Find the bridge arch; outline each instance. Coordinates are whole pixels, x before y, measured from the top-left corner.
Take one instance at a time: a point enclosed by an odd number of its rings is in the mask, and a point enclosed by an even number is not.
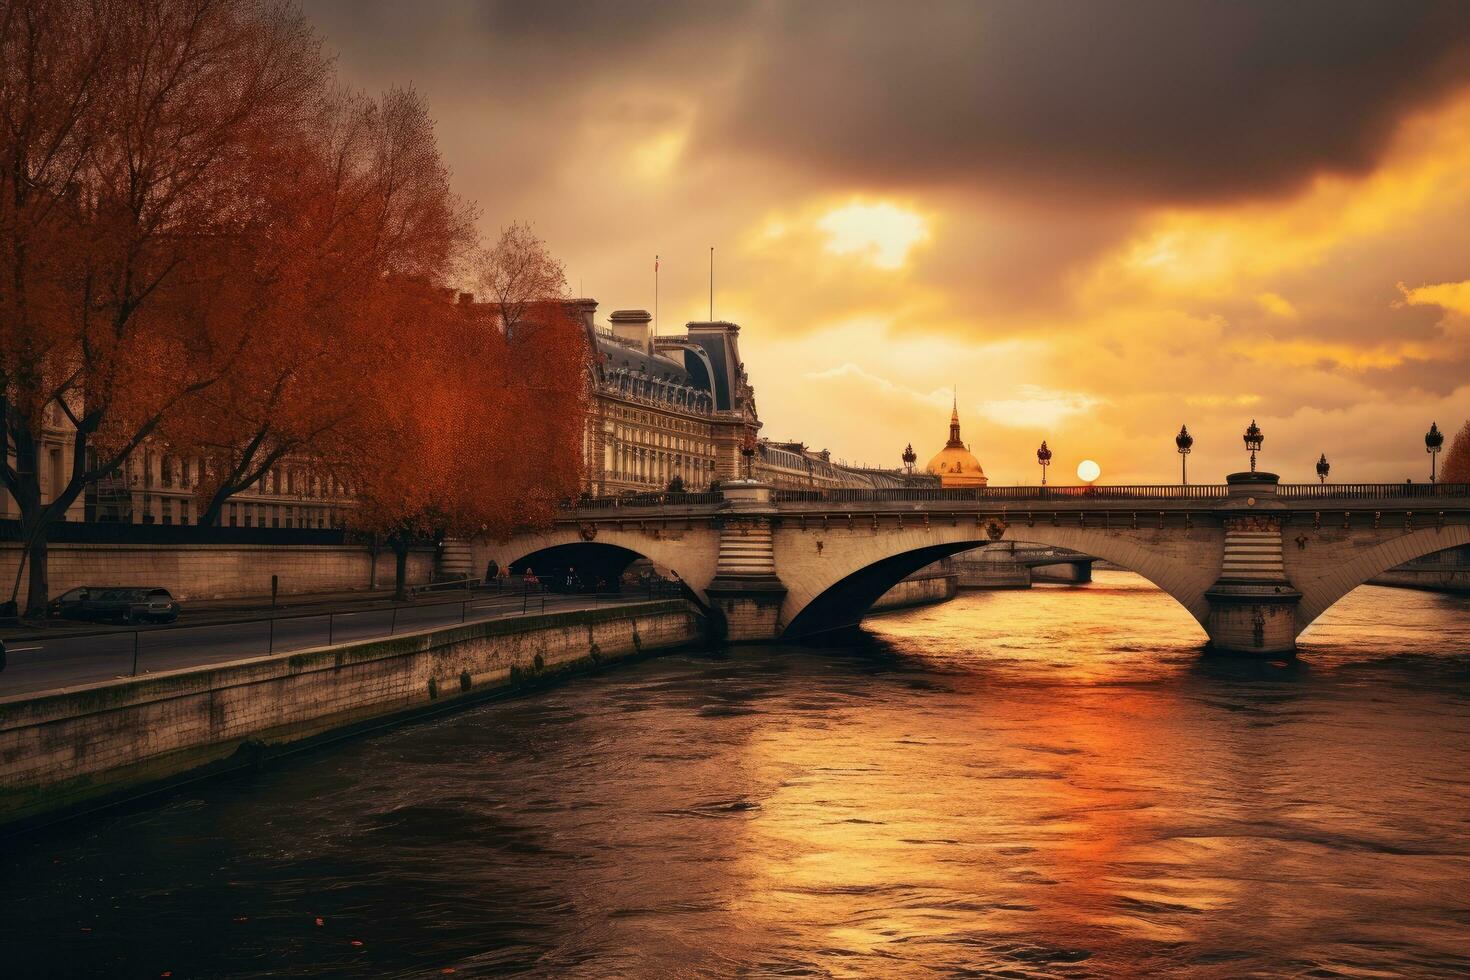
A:
[[[993,541],[985,529],[954,524],[879,529],[783,530],[776,536],[777,564],[788,593],[781,613],[787,637],[809,635],[857,623],[876,599],[906,576],[937,560]],[[1200,562],[1199,555],[1220,555],[1224,531],[1213,527],[1179,530],[1060,527],[1040,522],[1009,525],[1000,540],[1054,546],[1100,558],[1136,572],[1176,600],[1203,626],[1210,612],[1205,593],[1220,575],[1220,559]]]
[[[1407,532],[1366,547],[1353,537],[1344,534],[1340,540],[1311,541],[1304,536],[1295,546],[1290,540],[1284,543],[1285,566],[1294,586],[1303,594],[1298,610],[1298,633],[1304,630],[1345,595],[1377,576],[1405,562],[1447,549],[1470,544],[1470,525],[1456,524]]]
[[[594,528],[561,525],[543,533],[520,536],[508,542],[479,539],[474,542],[472,551],[477,568],[483,568],[490,560],[519,569],[529,562],[536,569],[573,567],[600,570],[609,583],[633,561],[640,557],[673,571],[688,587],[701,596],[713,578],[719,533],[705,526],[681,530],[626,528],[603,524]]]

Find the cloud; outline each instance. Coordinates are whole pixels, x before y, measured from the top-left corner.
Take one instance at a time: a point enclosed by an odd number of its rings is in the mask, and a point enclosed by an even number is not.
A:
[[[1411,305],[1435,305],[1449,312],[1470,315],[1470,280],[1458,282],[1449,282],[1410,288],[1401,282],[1397,285],[1404,297],[1404,301]]]
[[[1240,433],[1253,414],[1267,428],[1269,465],[1289,479],[1314,479],[1310,465],[1325,450],[1343,480],[1417,478],[1427,421],[1470,416],[1470,323],[1460,287],[1470,280],[1470,3],[1241,0],[897,4],[663,3],[304,0],[353,81],[373,88],[412,83],[430,99],[458,190],[480,202],[488,235],[513,218],[530,218],[566,264],[572,287],[611,308],[654,307],[653,254],[662,255],[659,306],[663,331],[709,314],[708,247],[717,246],[713,312],[742,324],[741,346],[768,433],[893,466],[909,441],[925,460],[945,442],[952,386],[958,383],[964,435],[996,482],[1035,481],[1034,448],[1046,437],[1064,474],[1086,453],[1107,466],[1107,481],[1177,479],[1173,435],[1184,422],[1198,438],[1189,474],[1216,478],[1242,466]],[[895,221],[865,222],[855,203]]]
[[[841,255],[856,254],[880,269],[897,269],[903,266],[912,248],[929,238],[928,224],[922,215],[887,202],[855,201],[825,213],[815,224],[827,236],[826,248],[830,253]]]
[[[744,51],[743,70],[724,115],[705,129],[706,152],[722,152],[733,141],[871,186],[1000,184],[1038,196],[1159,202],[1226,200],[1288,192],[1319,172],[1363,174],[1373,166],[1406,111],[1431,103],[1470,74],[1470,7],[1458,2],[1376,2],[1372,0],[1229,0],[1078,3],[1062,0],[985,4],[957,0],[916,5],[775,5],[761,33]]]

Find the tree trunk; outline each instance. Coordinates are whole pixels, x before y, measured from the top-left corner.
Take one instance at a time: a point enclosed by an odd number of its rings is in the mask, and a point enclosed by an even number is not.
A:
[[[394,601],[404,601],[408,598],[406,581],[407,573],[408,542],[396,535],[390,540],[395,556],[395,584]]]
[[[28,592],[25,617],[35,619],[44,618],[49,596],[49,583],[47,530],[44,526],[28,548]]]
[[[201,513],[198,522],[200,526],[213,527],[220,526],[222,512],[225,502],[231,494],[217,492],[212,498],[203,513]]]

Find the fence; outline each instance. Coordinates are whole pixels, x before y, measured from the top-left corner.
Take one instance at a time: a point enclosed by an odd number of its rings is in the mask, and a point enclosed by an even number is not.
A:
[[[722,494],[717,491],[698,492],[667,492],[606,497],[585,497],[565,502],[564,510],[643,508],[706,505],[717,504],[723,500]]]
[[[247,527],[61,521],[48,525],[47,541],[56,544],[129,544],[162,545],[213,544],[220,545],[341,545],[358,543],[365,540],[342,529]],[[0,541],[17,542],[22,540],[20,520],[9,518],[0,520]]]
[[[111,629],[95,633],[25,637],[49,645],[60,642],[92,648],[84,651],[68,651],[68,659],[85,658],[92,669],[87,676],[69,676],[66,685],[125,675],[137,676],[153,659],[159,669],[175,669],[346,642],[396,635],[399,625],[407,630],[540,613],[560,607],[583,608],[590,602],[593,606],[683,596],[681,583],[655,580],[622,591],[604,590],[557,592],[540,583],[500,582],[477,595],[443,602],[394,603],[390,606],[333,612],[299,613],[193,624],[178,623],[141,629]],[[5,674],[0,672],[0,694],[7,693],[3,681]],[[193,655],[179,662],[185,649]],[[19,666],[16,654],[11,654],[12,665]]]
[[[1155,485],[1150,486],[1035,486],[967,488],[919,488],[776,490],[771,494],[774,501],[784,503],[979,502],[1021,500],[1134,499],[1190,499],[1209,500],[1224,499],[1229,492],[1226,485]]]
[[[1276,496],[1285,499],[1373,499],[1436,498],[1470,498],[1470,485],[1462,484],[1421,483],[1417,484],[1324,484],[1280,485]]]
[[[884,503],[976,503],[1018,501],[1138,500],[1186,500],[1219,501],[1228,498],[1229,485],[1203,484],[1181,485],[1071,486],[1031,486],[964,488],[917,487],[883,488],[776,489],[771,494],[775,503],[879,504]],[[1470,484],[1405,484],[1287,484],[1278,486],[1276,497],[1286,500],[1325,499],[1359,499],[1470,498]],[[694,493],[665,493],[615,497],[586,497],[567,503],[568,509],[582,510],[713,505],[724,499],[718,491]]]

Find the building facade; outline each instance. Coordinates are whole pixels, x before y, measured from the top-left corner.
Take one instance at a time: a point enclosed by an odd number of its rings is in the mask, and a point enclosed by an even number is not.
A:
[[[584,492],[596,496],[665,491],[677,478],[687,491],[704,491],[719,482],[742,478],[747,474],[746,446],[755,447],[748,471],[755,478],[786,489],[862,488],[938,484],[932,475],[847,467],[834,462],[826,450],[812,451],[803,443],[761,439],[756,399],[739,348],[740,326],[726,321],[690,321],[681,333],[656,336],[647,310],[617,310],[599,324],[595,299],[566,301],[585,329],[590,357],[586,381],[590,392],[584,431]],[[173,451],[156,439],[142,445],[118,470],[89,487],[68,512],[67,520],[150,524],[198,524],[202,505],[197,492],[205,460]],[[353,505],[348,489],[302,460],[287,460],[274,467],[250,488],[228,499],[220,516],[221,526],[292,528],[343,527]],[[43,499],[50,499],[70,478],[74,433],[59,410],[47,414],[42,481]],[[0,518],[19,517],[14,500],[0,490]],[[451,301],[478,308],[469,294],[446,294]]]
[[[613,311],[606,327],[595,322],[597,303],[590,299],[572,300],[587,333],[591,361],[588,372],[589,404],[584,437],[584,491],[595,496],[665,490],[677,477],[689,492],[743,475],[742,445],[760,429],[754,394],[739,352],[739,326],[723,321],[690,322],[682,335],[653,336],[650,314],[643,310]]]

